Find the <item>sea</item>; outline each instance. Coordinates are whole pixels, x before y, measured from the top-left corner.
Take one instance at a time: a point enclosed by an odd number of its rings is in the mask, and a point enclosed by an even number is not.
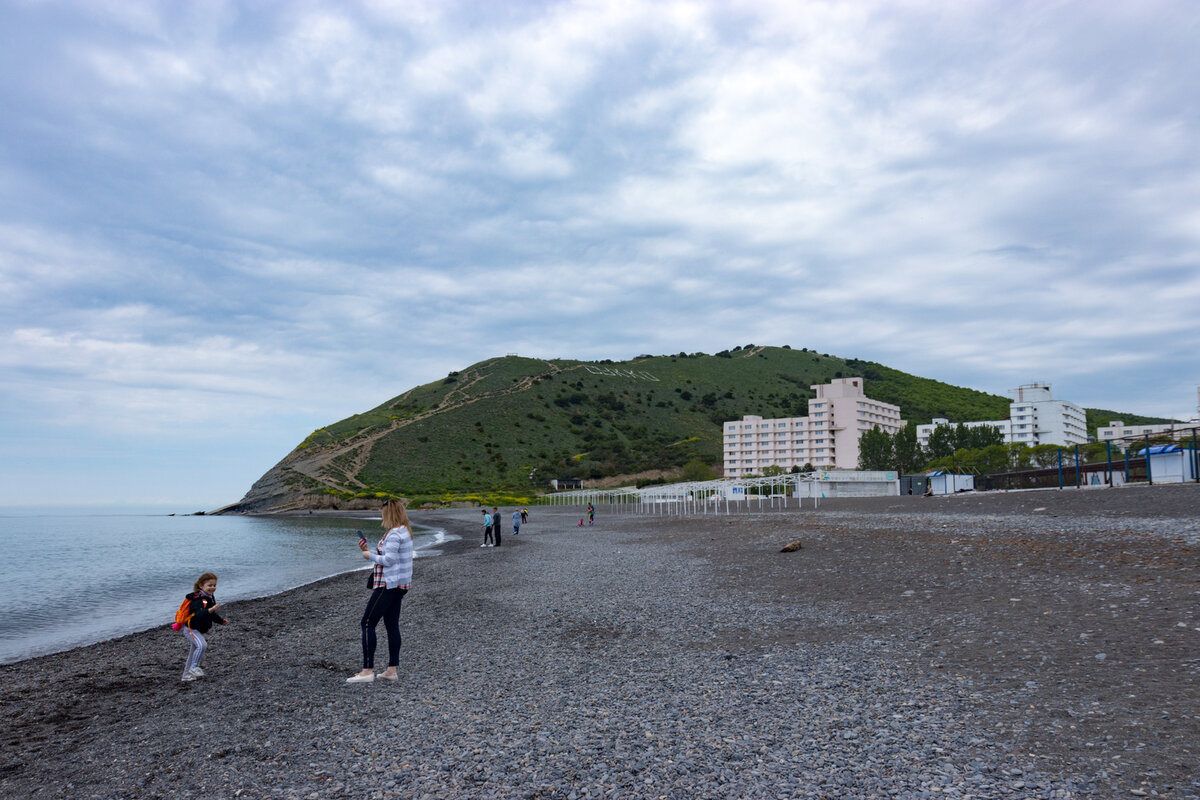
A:
[[[0,508],[0,663],[11,663],[170,624],[181,601],[201,572],[212,572],[220,576],[216,596],[221,604],[271,595],[342,573],[370,568],[359,553],[356,530],[361,529],[373,545],[383,535],[378,518],[266,517],[185,515],[122,509],[67,509]],[[414,544],[417,558],[439,555],[438,546],[456,537],[439,529],[415,527]],[[235,619],[235,605],[225,610]]]

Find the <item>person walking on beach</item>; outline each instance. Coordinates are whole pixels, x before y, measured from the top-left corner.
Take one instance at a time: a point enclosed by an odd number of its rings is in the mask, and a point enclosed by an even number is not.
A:
[[[595,510],[593,504],[589,503],[587,507],[588,522],[589,526],[594,524]]]
[[[492,518],[485,508],[481,510],[483,517],[483,525],[484,539],[481,547],[487,547],[492,546]]]
[[[493,507],[493,513],[492,518],[494,542],[496,547],[501,547],[501,516],[498,507]]]
[[[521,518],[521,522],[523,523],[527,522],[528,516],[528,512],[527,508],[522,508],[520,514]]]
[[[228,624],[228,620],[215,612],[221,605],[215,601],[215,594],[218,578],[214,573],[205,572],[195,581],[192,592],[187,595],[189,616],[181,627],[189,643],[189,651],[182,678],[183,681],[193,681],[205,674],[200,664],[207,648],[206,635],[214,622],[223,625]]]
[[[369,683],[375,681],[374,660],[376,645],[376,627],[381,618],[384,622],[388,641],[388,665],[386,670],[378,675],[380,679],[396,681],[401,637],[399,623],[402,601],[410,587],[412,574],[413,552],[412,526],[408,519],[405,506],[395,499],[389,499],[382,507],[381,524],[387,531],[373,552],[369,549],[365,540],[360,538],[358,543],[364,559],[372,561],[374,565],[368,585],[372,592],[361,620],[363,667],[362,671],[347,679],[347,683]]]
[[[522,518],[522,514],[520,510],[514,510],[512,517],[514,531],[513,532],[514,537],[519,535]]]

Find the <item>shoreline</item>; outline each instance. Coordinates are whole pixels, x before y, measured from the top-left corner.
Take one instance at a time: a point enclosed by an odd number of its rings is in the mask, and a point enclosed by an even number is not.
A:
[[[950,797],[1141,796],[1200,797],[1194,742],[1200,740],[1195,652],[1200,643],[1198,490],[1170,486],[1135,492],[829,500],[812,509],[683,518],[598,513],[595,527],[577,529],[577,509],[534,506],[529,524],[499,549],[478,549],[478,508],[423,513],[412,521],[456,519],[463,537],[453,559],[420,559],[402,614],[401,683],[347,686],[343,680],[357,668],[358,622],[366,592],[353,572],[270,597],[230,604],[231,625],[213,631],[204,679],[188,685],[177,680],[186,647],[166,628],[0,667],[0,697],[5,716],[0,786],[6,796],[158,797],[508,797],[918,797],[934,791]],[[781,555],[781,545],[799,538],[803,549]]]
[[[701,515],[638,514],[620,509],[617,517],[651,522],[694,519],[698,521],[737,518],[752,515],[771,515],[797,513],[835,514],[841,512],[874,512],[885,509],[917,514],[950,510],[969,513],[977,501],[986,504],[988,498],[1026,496],[1030,501],[1016,504],[1013,509],[1025,513],[1043,511],[1041,494],[1052,492],[1058,506],[1080,513],[1094,506],[1088,496],[1106,495],[1109,501],[1099,504],[1099,508],[1121,504],[1114,493],[1143,490],[1187,493],[1193,488],[1200,514],[1200,487],[1190,483],[1149,485],[1140,483],[1113,487],[1067,487],[1061,490],[1049,488],[977,492],[973,491],[927,497],[905,495],[857,498],[821,498],[819,506],[774,507],[757,505]],[[479,507],[416,510],[409,514],[413,523],[424,528],[445,530],[452,538],[431,547],[438,551],[427,558],[459,555],[474,548],[474,540],[482,540],[481,524],[477,516]],[[352,519],[379,522],[379,514],[364,510],[314,510],[247,514],[255,517]],[[19,665],[35,659],[48,658],[156,631],[159,625],[95,641],[0,663],[0,667]],[[239,604],[269,599],[365,571],[368,566],[358,567],[324,576],[266,594],[230,601]],[[536,513],[582,517],[586,504],[534,506]],[[598,514],[613,514],[613,506],[598,506]],[[945,508],[938,507],[938,503],[950,504]],[[421,521],[432,516],[436,521]]]
[[[34,659],[58,656],[71,651],[84,649],[127,637],[148,633],[160,627],[159,622],[146,621],[139,628],[91,633],[83,631],[71,637],[70,642],[38,645],[31,653],[27,650],[16,658],[6,657],[0,661],[0,666],[20,664]],[[447,537],[422,547],[415,554],[417,559],[435,558],[462,552],[464,534],[471,535],[460,525],[424,524],[414,519],[414,526],[429,531],[436,531],[437,535]],[[364,561],[352,567],[311,578],[303,579],[298,583],[275,588],[265,593],[248,596],[239,596],[224,602],[238,604],[273,597],[290,592],[300,590],[323,581],[363,572],[370,568]],[[373,518],[356,511],[356,517],[340,514],[334,515],[318,514],[258,515],[264,517],[283,516],[287,517],[332,518],[342,519],[355,518],[368,522]],[[460,528],[460,533],[453,532],[449,527]],[[377,514],[373,519],[378,524],[379,518]],[[375,533],[372,528],[367,534]],[[168,607],[163,613],[171,611]]]

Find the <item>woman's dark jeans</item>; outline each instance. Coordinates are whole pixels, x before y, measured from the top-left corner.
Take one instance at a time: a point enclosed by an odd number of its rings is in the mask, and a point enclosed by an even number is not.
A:
[[[363,657],[363,669],[374,669],[374,655],[377,642],[375,629],[380,619],[383,619],[388,638],[389,667],[397,667],[401,640],[399,622],[402,600],[408,590],[403,588],[388,589],[380,587],[374,589],[361,620]]]

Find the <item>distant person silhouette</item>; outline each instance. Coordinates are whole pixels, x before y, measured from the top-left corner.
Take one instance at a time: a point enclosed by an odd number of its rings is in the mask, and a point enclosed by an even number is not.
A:
[[[483,527],[484,539],[481,547],[488,547],[493,545],[492,534],[492,520],[491,516],[486,509],[480,509],[483,516]]]

